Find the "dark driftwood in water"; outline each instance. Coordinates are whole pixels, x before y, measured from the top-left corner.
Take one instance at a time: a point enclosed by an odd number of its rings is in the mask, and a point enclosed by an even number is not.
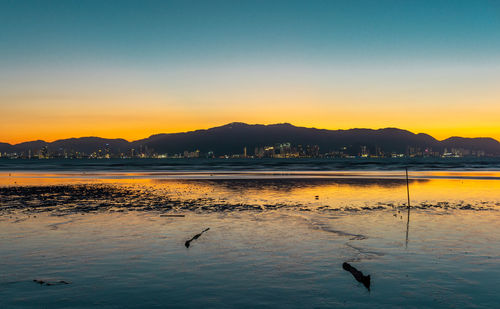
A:
[[[41,285],[49,286],[56,285],[63,285],[68,284],[70,283],[63,280],[57,281],[47,281],[35,279],[32,281]]]
[[[193,240],[197,239],[204,233],[210,229],[208,228],[204,230],[201,233],[197,234],[191,238],[192,239],[186,241],[185,244],[186,248],[189,248],[190,244]]]
[[[185,217],[185,215],[177,214],[161,214],[160,217]]]
[[[346,262],[344,262],[342,266],[344,270],[345,270],[351,273],[357,281],[361,283],[369,290],[370,290],[370,275],[364,276],[362,272],[357,270],[357,269]]]

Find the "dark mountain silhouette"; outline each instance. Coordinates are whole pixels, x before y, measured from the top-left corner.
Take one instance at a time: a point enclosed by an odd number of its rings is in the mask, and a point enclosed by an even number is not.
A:
[[[220,127],[183,133],[153,135],[149,138],[137,141],[133,143],[136,148],[141,144],[160,152],[181,152],[186,149],[191,150],[198,149],[202,152],[215,151],[219,153],[241,153],[244,146],[249,151],[253,151],[254,147],[273,145],[277,143],[289,142],[295,145],[318,145],[322,151],[336,150],[344,146],[349,146],[357,151],[361,145],[376,145],[382,148],[400,152],[406,151],[407,145],[413,145],[419,147],[433,146],[439,142],[430,136],[423,134],[414,134],[408,131],[390,128],[377,130],[363,129],[339,130],[327,130],[311,128],[297,127],[287,123],[268,125],[250,125],[242,123],[232,123]]]
[[[104,150],[107,148],[116,152],[121,151],[128,151],[131,147],[131,143],[123,139],[108,139],[97,137],[83,137],[79,138],[73,138],[57,140],[53,142],[47,142],[40,140],[29,142],[24,142],[19,144],[13,145],[2,143],[0,146],[0,152],[27,152],[28,150],[37,151],[41,149],[45,146],[52,151],[56,151],[64,149],[68,151],[73,151],[89,153],[99,150],[99,149]]]
[[[449,149],[454,147],[455,148],[481,149],[487,153],[498,154],[499,142],[495,139],[486,137],[476,138],[451,137],[442,141],[441,140],[441,145]]]
[[[160,153],[181,153],[186,150],[191,151],[198,150],[203,153],[211,151],[218,155],[225,154],[242,153],[245,146],[249,154],[253,153],[254,148],[279,143],[289,142],[293,145],[319,145],[321,153],[338,150],[345,147],[347,152],[357,154],[362,146],[366,146],[372,153],[377,148],[387,152],[405,153],[410,147],[423,149],[430,148],[434,151],[443,152],[444,149],[459,148],[484,151],[486,155],[500,156],[500,143],[492,138],[470,138],[452,137],[442,141],[437,140],[431,136],[423,133],[415,134],[408,131],[395,128],[374,129],[329,130],[312,128],[298,127],[287,123],[267,125],[251,125],[237,122],[208,129],[180,133],[162,134],[153,135],[147,138],[131,142],[121,139],[107,139],[96,137],[88,137],[64,139],[48,143],[40,140],[12,145],[0,142],[0,152],[24,152],[29,150],[37,151],[46,145],[50,151],[66,150],[90,153],[99,149],[103,150],[108,149],[114,153],[125,152],[135,149],[136,151],[148,149]]]
[[[50,144],[50,148],[58,149],[60,148],[69,150],[73,150],[81,152],[90,153],[99,149],[105,150],[107,148],[115,152],[126,151],[130,148],[130,142],[124,139],[108,139],[96,137],[84,137],[78,138],[63,139],[55,141]]]

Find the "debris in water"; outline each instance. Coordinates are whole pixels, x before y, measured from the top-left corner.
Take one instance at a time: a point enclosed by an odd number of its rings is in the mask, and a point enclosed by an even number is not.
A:
[[[204,230],[201,233],[197,234],[194,236],[189,240],[185,242],[186,249],[187,248],[189,248],[190,244],[193,240],[197,239],[204,233],[210,229],[208,228]]]
[[[365,276],[362,272],[357,270],[357,269],[346,262],[344,262],[342,266],[344,270],[345,270],[351,273],[357,281],[361,283],[369,290],[370,290],[370,283],[371,285],[370,275]]]
[[[160,217],[185,217],[185,215],[177,214],[161,214]]]
[[[35,279],[32,281],[41,285],[49,286],[58,285],[65,285],[70,283],[68,282],[63,280],[57,281],[47,281]]]

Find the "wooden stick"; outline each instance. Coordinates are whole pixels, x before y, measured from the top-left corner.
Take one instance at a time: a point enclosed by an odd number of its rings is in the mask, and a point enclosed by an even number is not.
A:
[[[410,207],[410,202],[409,187],[408,171],[407,167],[406,169],[405,167],[406,173],[406,177],[407,189],[407,193],[408,203],[407,206],[409,210]]]
[[[409,188],[408,171],[407,167],[406,169],[405,167],[406,173],[407,191],[408,204],[407,207],[408,212],[407,217],[407,222],[406,235],[406,239],[405,246],[407,249],[408,244],[409,230],[410,212],[410,203]]]

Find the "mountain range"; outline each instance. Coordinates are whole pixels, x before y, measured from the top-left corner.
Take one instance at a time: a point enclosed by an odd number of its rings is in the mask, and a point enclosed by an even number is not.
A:
[[[0,143],[0,153],[37,151],[46,145],[50,151],[57,151],[62,149],[88,153],[107,148],[114,153],[127,152],[131,150],[147,149],[159,153],[181,153],[186,150],[191,151],[198,150],[202,153],[213,151],[216,155],[242,153],[245,146],[252,155],[254,148],[288,142],[294,145],[318,145],[322,153],[343,149],[347,152],[359,153],[359,149],[364,146],[372,152],[377,148],[387,153],[406,153],[410,147],[414,149],[431,149],[442,153],[445,149],[460,148],[472,151],[480,151],[489,156],[500,156],[500,144],[497,140],[487,137],[474,138],[452,137],[440,141],[427,134],[421,133],[415,134],[409,131],[396,128],[333,130],[299,127],[286,123],[266,125],[241,123],[237,122],[208,129],[180,133],[158,134],[143,139],[130,142],[124,139],[109,139],[97,137],[87,137],[63,139],[50,142],[39,140],[16,144]]]

